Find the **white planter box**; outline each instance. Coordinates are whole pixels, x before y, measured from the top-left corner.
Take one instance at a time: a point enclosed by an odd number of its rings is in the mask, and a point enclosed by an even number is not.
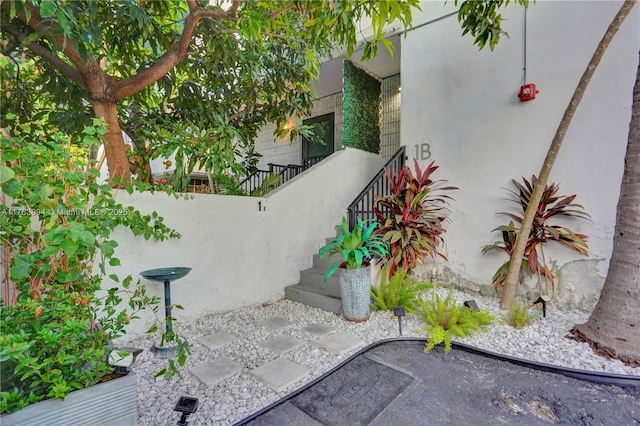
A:
[[[5,414],[0,417],[0,425],[5,426],[17,426],[21,425],[30,426],[79,426],[83,425],[92,426],[135,426],[137,422],[137,378],[135,372],[130,372],[128,375],[87,388],[72,392],[65,397],[64,402],[57,399],[50,399],[33,404],[11,414]]]

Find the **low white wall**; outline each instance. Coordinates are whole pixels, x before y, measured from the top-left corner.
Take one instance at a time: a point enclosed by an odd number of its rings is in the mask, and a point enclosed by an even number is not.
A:
[[[436,177],[447,179],[461,190],[453,192],[452,221],[447,227],[445,251],[450,261],[437,266],[442,270],[445,266],[453,270],[455,280],[488,285],[498,266],[507,259],[500,253],[481,256],[480,248],[502,237],[491,229],[508,222],[508,218],[496,216],[496,212],[513,209],[514,205],[505,201],[513,179],[538,173],[559,122],[582,73],[611,20],[622,3],[618,1],[541,1],[529,4],[527,28],[527,82],[536,83],[540,92],[535,100],[521,103],[516,95],[523,81],[524,29],[524,9],[514,5],[506,8],[504,24],[510,38],[503,37],[496,49],[479,51],[469,36],[463,37],[455,15],[421,27],[409,32],[402,46],[402,142],[409,156],[416,156],[416,145],[429,143],[431,158],[419,161],[423,165],[434,159],[441,166]],[[566,272],[560,275],[569,289],[597,295],[608,267],[630,115],[631,102],[640,45],[640,7],[636,6],[612,42],[593,78],[576,113],[549,180],[559,183],[561,195],[578,194],[577,201],[592,215],[592,222],[578,220],[566,222],[573,230],[589,235],[590,261],[563,248],[549,247],[547,260]],[[452,11],[452,4],[425,2],[423,9],[429,12],[428,20]]]
[[[137,193],[129,195],[124,192],[117,195],[119,201],[126,205],[134,205],[143,213],[159,212],[166,224],[182,234],[182,239],[160,242],[133,237],[128,230],[118,230],[114,237],[119,243],[117,251],[122,263],[116,270],[120,275],[132,274],[146,285],[150,293],[163,297],[163,284],[145,280],[138,274],[144,270],[173,266],[185,266],[193,268],[189,275],[171,284],[172,302],[186,308],[172,312],[179,322],[193,320],[205,314],[235,309],[241,307],[271,302],[283,297],[285,286],[298,283],[300,270],[311,267],[312,256],[324,242],[324,238],[335,234],[334,226],[339,223],[348,205],[384,163],[380,156],[353,149],[347,149],[336,153],[263,198],[197,194],[190,194],[189,199],[176,199],[165,194]],[[151,324],[152,316],[147,312],[130,327],[130,334],[142,332]],[[105,286],[112,284],[107,277]],[[165,316],[161,308],[160,319]]]

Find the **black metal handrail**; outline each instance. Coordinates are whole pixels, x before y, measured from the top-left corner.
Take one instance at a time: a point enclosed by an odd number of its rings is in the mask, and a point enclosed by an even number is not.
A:
[[[282,165],[271,163],[268,164],[269,169],[265,170],[259,169],[241,181],[240,186],[247,194],[251,194],[260,187],[268,176],[275,173],[280,175],[281,179],[276,185],[269,187],[267,192],[272,190],[292,179],[303,171],[312,166],[312,164],[303,166],[294,164]]]
[[[303,166],[305,170],[310,167],[318,163],[328,156],[329,155],[319,155],[321,156],[317,156],[307,157],[303,159]]]
[[[393,174],[398,173],[405,164],[406,158],[405,154],[406,150],[406,146],[402,146],[394,154],[347,208],[347,213],[349,228],[351,230],[355,227],[358,216],[363,220],[368,220],[375,219],[375,215],[373,209],[375,196],[385,196],[391,194],[391,187],[389,182],[384,173],[385,168]]]

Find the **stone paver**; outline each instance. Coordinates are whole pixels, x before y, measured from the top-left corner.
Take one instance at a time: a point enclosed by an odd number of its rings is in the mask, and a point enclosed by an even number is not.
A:
[[[261,326],[273,331],[282,328],[292,325],[292,322],[280,317],[274,317],[262,321],[258,323]]]
[[[198,341],[210,349],[216,349],[225,345],[233,342],[239,339],[238,337],[232,334],[224,332],[218,332],[213,334],[202,336],[198,338]]]
[[[288,336],[283,335],[279,335],[258,344],[276,354],[281,355],[299,346],[305,342],[298,339]]]
[[[217,358],[208,362],[194,366],[194,367],[188,370],[204,384],[208,386],[212,386],[236,374],[241,370],[240,366],[230,359],[226,358]]]
[[[365,343],[360,339],[358,337],[339,332],[330,334],[320,337],[312,342],[315,345],[321,349],[327,350],[338,355],[343,355],[346,353],[363,345]]]
[[[302,331],[309,333],[315,336],[321,336],[330,333],[336,330],[332,327],[322,324],[310,323],[303,327],[302,326]]]
[[[276,392],[280,392],[306,377],[311,372],[307,368],[299,364],[285,358],[280,357],[249,372],[255,376]]]

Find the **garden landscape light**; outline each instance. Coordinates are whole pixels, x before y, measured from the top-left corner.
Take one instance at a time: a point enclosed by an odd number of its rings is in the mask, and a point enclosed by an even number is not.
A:
[[[196,398],[191,397],[181,396],[178,401],[174,409],[174,411],[182,413],[181,417],[177,424],[179,426],[188,426],[187,417],[192,413],[196,412],[200,401]]]
[[[543,304],[542,305],[543,317],[547,318],[546,317],[546,304],[551,298],[547,295],[541,295],[533,304],[535,305],[539,303]]]
[[[397,307],[393,309],[393,311],[394,315],[398,318],[399,328],[399,333],[401,337],[402,335],[402,327],[401,320],[405,315],[405,309],[402,307]]]
[[[473,311],[479,311],[479,309],[475,300],[468,300],[464,302],[464,306],[469,308]]]

